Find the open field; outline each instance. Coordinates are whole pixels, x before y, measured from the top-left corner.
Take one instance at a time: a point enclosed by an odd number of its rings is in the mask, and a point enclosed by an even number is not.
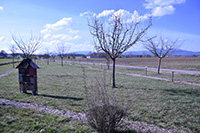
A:
[[[125,101],[131,100],[132,102],[130,112],[129,119],[135,121],[139,121],[165,128],[171,128],[181,130],[196,132],[200,132],[200,87],[196,86],[182,84],[165,81],[141,78],[139,77],[134,77],[121,74],[116,74],[116,81],[118,88],[114,89],[110,88],[110,91],[116,94],[119,101]],[[69,110],[76,112],[86,112],[84,89],[82,83],[82,68],[78,66],[66,64],[66,62],[62,68],[57,62],[50,62],[50,65],[46,65],[46,62],[37,60],[37,63],[41,69],[38,69],[38,86],[39,96],[34,96],[27,94],[19,93],[18,84],[18,76],[17,71],[6,76],[0,78],[0,97],[11,100],[25,102],[42,105],[50,106],[56,109]],[[17,115],[22,115],[32,112],[33,116],[29,116],[34,125],[38,125],[34,122],[40,121],[42,119],[49,119],[48,117],[52,117],[51,119],[61,119],[56,116],[49,116],[46,118],[46,114],[37,115],[41,113],[30,110],[23,110],[19,109],[16,111],[12,108],[0,108],[3,112],[0,117],[7,120],[5,113],[8,110],[13,119],[18,119]],[[87,69],[86,65],[82,65],[86,67],[86,73],[89,79],[96,77],[94,76],[102,75],[102,72],[94,70]],[[56,131],[64,130],[68,126],[68,122],[64,121],[59,123],[60,122],[55,121],[55,125],[52,130],[60,124],[62,126]],[[7,67],[0,66],[2,72],[12,71],[12,65],[7,65]],[[7,124],[11,126],[12,123],[7,122],[1,123],[1,126]],[[117,69],[117,71],[129,72],[131,70],[123,70]],[[108,72],[108,81],[110,81],[111,74]],[[37,127],[38,131],[46,127]],[[32,117],[36,116],[37,120]],[[17,114],[15,118],[13,114]],[[46,125],[45,121],[42,125]],[[14,128],[19,131],[22,129],[18,129]],[[25,120],[20,123],[26,122]],[[76,121],[74,125],[76,127]],[[78,127],[78,129],[83,127]],[[89,130],[86,126],[85,128]]]
[[[12,62],[12,59],[0,59],[0,63],[11,62]]]
[[[164,58],[162,61],[161,68],[174,69],[192,70],[196,71],[200,71],[200,58],[198,57],[171,57],[167,58]],[[158,58],[154,57],[149,58],[145,57],[146,58],[117,58],[116,60],[116,64],[127,65],[136,66],[140,66],[147,67],[145,66],[152,67],[157,67],[158,62]],[[107,61],[104,59],[100,59],[94,58],[96,59],[83,59],[80,61],[89,62],[95,62],[104,63]],[[77,61],[79,61],[78,59]],[[112,61],[111,62],[112,64]]]

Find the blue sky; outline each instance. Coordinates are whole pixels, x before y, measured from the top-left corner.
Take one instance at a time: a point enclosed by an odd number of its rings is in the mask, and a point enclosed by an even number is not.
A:
[[[146,21],[145,16],[149,16],[151,14],[153,17],[153,26],[149,29],[148,34],[150,36],[157,34],[162,34],[162,36],[173,39],[178,38],[185,41],[180,48],[185,50],[196,51],[200,51],[200,1],[198,0],[50,0],[0,0],[0,50],[5,50],[9,53],[9,46],[14,43],[12,40],[11,34],[18,36],[19,35],[25,40],[29,39],[32,33],[36,35],[42,33],[43,37],[43,47],[36,53],[44,53],[48,48],[50,52],[56,51],[55,50],[56,45],[63,44],[71,48],[69,52],[80,51],[94,51],[92,40],[87,23],[87,17],[95,14],[100,17],[110,17],[114,14],[119,12],[129,18],[136,18],[140,17]],[[133,51],[144,50],[144,48],[140,42],[128,50]]]

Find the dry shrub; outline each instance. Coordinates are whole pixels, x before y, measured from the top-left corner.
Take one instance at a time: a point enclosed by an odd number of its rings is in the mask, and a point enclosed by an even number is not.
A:
[[[127,115],[128,106],[126,107],[125,107],[121,105],[123,104],[118,101],[117,100],[116,95],[111,87],[109,88],[107,84],[106,79],[107,76],[105,70],[103,76],[99,77],[90,77],[90,83],[88,86],[88,81],[85,73],[85,69],[83,67],[83,80],[86,96],[86,98],[88,109],[86,117],[87,117],[88,124],[98,132],[101,133],[112,133],[121,125],[121,121],[123,117]]]

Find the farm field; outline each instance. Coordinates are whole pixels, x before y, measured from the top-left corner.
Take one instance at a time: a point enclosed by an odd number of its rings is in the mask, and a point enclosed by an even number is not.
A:
[[[128,76],[123,74],[116,74],[116,78],[117,88],[113,89],[109,88],[110,91],[116,94],[118,100],[127,103],[127,101],[131,100],[131,109],[128,118],[133,121],[139,121],[158,126],[158,127],[172,129],[183,130],[187,132],[200,132],[199,122],[200,124],[200,87],[198,86],[188,85],[166,81],[147,79],[139,77]],[[50,65],[46,65],[46,62],[37,60],[37,63],[40,68],[38,71],[38,88],[39,96],[34,96],[27,94],[19,93],[18,74],[16,71],[6,76],[0,78],[0,98],[3,98],[16,101],[30,103],[47,106],[62,110],[70,110],[74,112],[79,112],[84,113],[87,111],[85,97],[85,91],[82,82],[82,70],[81,66],[68,64],[66,62],[62,68],[58,62],[50,62]],[[81,126],[79,122],[74,122],[70,123],[57,116],[53,116],[37,112],[37,111],[26,109],[15,109],[12,107],[5,107],[1,104],[0,108],[1,112],[0,117],[6,120],[1,122],[0,127],[8,126],[7,130],[12,128],[12,122],[15,126],[15,122],[26,123],[27,114],[31,112],[29,124],[37,125],[36,123],[43,119],[51,119],[48,121],[42,121],[42,126],[52,122],[55,120],[54,126],[50,130],[62,131],[70,126],[69,131],[77,131],[82,129],[84,131],[88,130],[88,132],[93,131],[85,125]],[[102,77],[102,72],[97,70],[89,69],[87,65],[81,65],[86,68],[86,74],[88,78],[88,83],[90,83],[91,79],[98,76]],[[2,72],[12,71],[13,69],[11,64],[6,67],[0,66]],[[117,72],[130,72],[130,70],[126,70],[123,68],[117,68]],[[48,130],[47,126],[37,127],[36,125],[36,130],[40,131],[43,129]],[[111,73],[107,73],[108,84],[110,81]],[[26,131],[30,128],[34,129],[35,127],[26,126],[27,128],[23,131]],[[14,126],[16,130],[20,131],[22,129]],[[19,120],[19,116],[23,116],[24,119]],[[7,119],[5,113],[6,111],[9,117]],[[61,126],[60,128],[56,126],[57,124]]]
[[[198,57],[169,57],[162,59],[162,61],[161,68],[174,69],[192,70],[196,71],[200,71],[200,58]],[[146,58],[117,58],[116,60],[116,64],[125,65],[137,66],[150,67],[155,67],[156,69],[158,62],[158,58],[154,57],[149,58],[145,57]],[[93,62],[104,63],[107,61],[104,59],[99,59],[95,58],[93,59],[83,59],[80,61],[89,62]],[[77,61],[79,61],[78,59]],[[111,62],[112,64],[112,61]]]

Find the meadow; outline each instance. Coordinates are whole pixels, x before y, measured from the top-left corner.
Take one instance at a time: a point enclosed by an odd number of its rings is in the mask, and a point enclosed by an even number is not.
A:
[[[128,76],[123,74],[116,74],[116,84],[118,88],[113,88],[109,87],[110,91],[116,94],[117,100],[122,101],[126,104],[131,100],[131,104],[130,113],[127,119],[134,121],[139,121],[158,126],[158,127],[172,129],[183,130],[187,132],[200,132],[200,87],[196,86],[170,82],[166,81],[150,79],[139,77]],[[49,66],[45,61],[37,60],[37,63],[40,68],[38,70],[38,89],[39,95],[35,96],[28,94],[19,93],[18,75],[17,70],[6,76],[0,78],[0,98],[3,98],[16,101],[30,103],[47,106],[62,110],[69,110],[83,113],[87,112],[85,97],[85,91],[83,86],[82,73],[82,67],[85,67],[88,83],[95,77],[102,77],[102,71],[91,69],[92,65],[89,68],[87,64],[79,66],[79,64],[73,65],[70,63],[65,63],[63,67],[57,62],[50,62]],[[69,122],[65,119],[59,116],[50,115],[29,109],[16,109],[13,107],[6,107],[2,105],[0,107],[0,117],[3,121],[0,122],[0,126],[3,131],[12,131],[10,130],[26,132],[27,131],[45,131],[50,130],[59,132],[68,130],[73,132],[92,132],[93,130],[89,127],[77,121],[71,121]],[[11,63],[10,65],[0,66],[1,73],[13,70]],[[117,68],[117,72],[135,73],[135,70],[126,70],[123,68]],[[111,73],[107,71],[107,80],[109,84],[111,81]],[[15,126],[19,123],[25,124],[25,128]],[[198,63],[194,68],[198,71]],[[34,125],[37,127],[30,127],[30,125]],[[26,115],[28,114],[33,114],[30,116]],[[118,64],[121,59],[118,59]],[[100,68],[100,66],[94,66]],[[30,119],[26,125],[28,119]],[[185,66],[179,67],[184,68]],[[44,119],[41,123],[40,121]]]

